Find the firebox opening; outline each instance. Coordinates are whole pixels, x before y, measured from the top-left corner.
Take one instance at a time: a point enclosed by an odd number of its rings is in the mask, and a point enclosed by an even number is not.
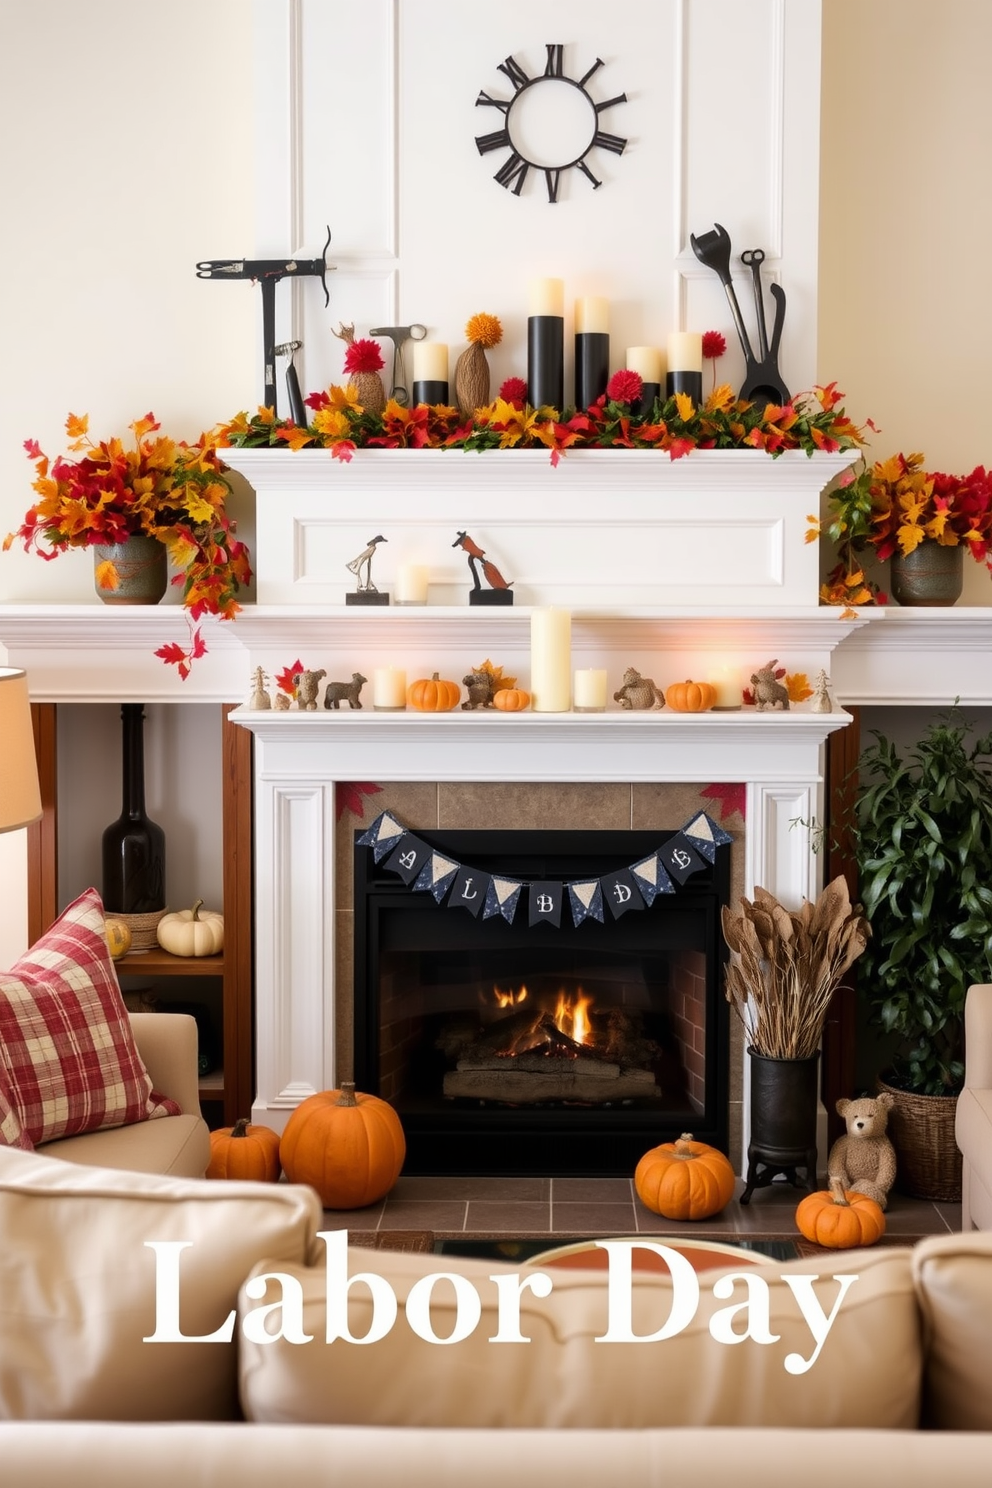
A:
[[[360,1086],[394,1103],[408,1136],[408,1173],[629,1173],[645,1148],[690,1130],[700,1139],[726,1146],[728,1020],[720,989],[719,905],[726,901],[730,866],[726,850],[685,885],[639,912],[573,925],[566,909],[561,926],[528,925],[524,908],[509,925],[499,916],[486,920],[405,889],[373,863],[370,849],[356,847],[355,1075]],[[657,847],[672,833],[446,832],[429,834],[432,847],[481,869],[533,881],[600,875]]]

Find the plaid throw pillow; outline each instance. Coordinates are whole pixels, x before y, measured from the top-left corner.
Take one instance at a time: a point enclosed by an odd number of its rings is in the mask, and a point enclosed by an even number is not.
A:
[[[23,1131],[13,1100],[12,1094],[7,1085],[3,1069],[0,1066],[0,1147],[5,1146],[30,1151],[34,1150],[34,1145]]]
[[[0,1083],[6,1084],[22,1136],[37,1145],[53,1139],[180,1113],[178,1104],[154,1091],[134,1041],[105,936],[105,917],[99,893],[91,887],[68,907],[41,939],[6,973],[0,973]]]

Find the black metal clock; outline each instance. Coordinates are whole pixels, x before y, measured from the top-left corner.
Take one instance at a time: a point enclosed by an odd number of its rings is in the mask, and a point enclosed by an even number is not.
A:
[[[586,85],[604,64],[599,57],[579,79],[564,74],[563,44],[546,44],[547,60],[543,73],[530,77],[511,54],[497,66],[513,86],[513,95],[510,99],[496,98],[481,90],[475,105],[498,109],[504,116],[501,128],[475,138],[480,155],[503,149],[511,152],[493,178],[503,187],[519,197],[530,169],[543,173],[549,203],[557,203],[562,175],[573,167],[582,173],[596,190],[601,184],[586,159],[595,148],[622,155],[628,139],[599,128],[601,113],[627,100],[625,92],[596,103]],[[556,100],[571,104],[570,130],[563,137],[570,142],[569,159],[556,154],[553,140],[545,159],[532,143],[525,142],[524,113],[541,89],[547,96],[544,101],[554,106]],[[575,90],[577,97],[565,93],[563,85]]]

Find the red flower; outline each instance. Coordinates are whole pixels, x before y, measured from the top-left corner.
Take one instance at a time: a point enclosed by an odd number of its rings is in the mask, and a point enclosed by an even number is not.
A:
[[[607,398],[612,401],[620,403],[630,403],[639,399],[643,390],[643,379],[637,372],[627,369],[621,369],[614,374],[607,384]]]
[[[705,359],[717,359],[726,353],[726,339],[723,334],[718,331],[711,330],[704,333],[702,339],[702,354]]]
[[[505,401],[520,407],[524,406],[527,396],[527,383],[519,377],[510,377],[503,382],[499,390],[499,397]]]
[[[378,372],[385,366],[378,343],[368,338],[360,338],[348,345],[344,361],[344,369],[346,373],[352,374]]]

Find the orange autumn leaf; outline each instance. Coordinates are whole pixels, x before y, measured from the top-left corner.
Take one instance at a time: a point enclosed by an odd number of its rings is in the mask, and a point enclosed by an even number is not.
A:
[[[804,701],[813,695],[813,690],[809,684],[807,676],[803,671],[791,674],[786,673],[785,682],[790,702],[795,703]]]
[[[517,680],[515,676],[504,675],[502,666],[495,665],[487,658],[473,670],[488,674],[492,680],[492,688],[493,692],[505,689],[513,689],[516,685]]]
[[[105,591],[112,591],[118,589],[120,581],[117,569],[111,560],[105,560],[96,565],[94,573],[96,588]]]

